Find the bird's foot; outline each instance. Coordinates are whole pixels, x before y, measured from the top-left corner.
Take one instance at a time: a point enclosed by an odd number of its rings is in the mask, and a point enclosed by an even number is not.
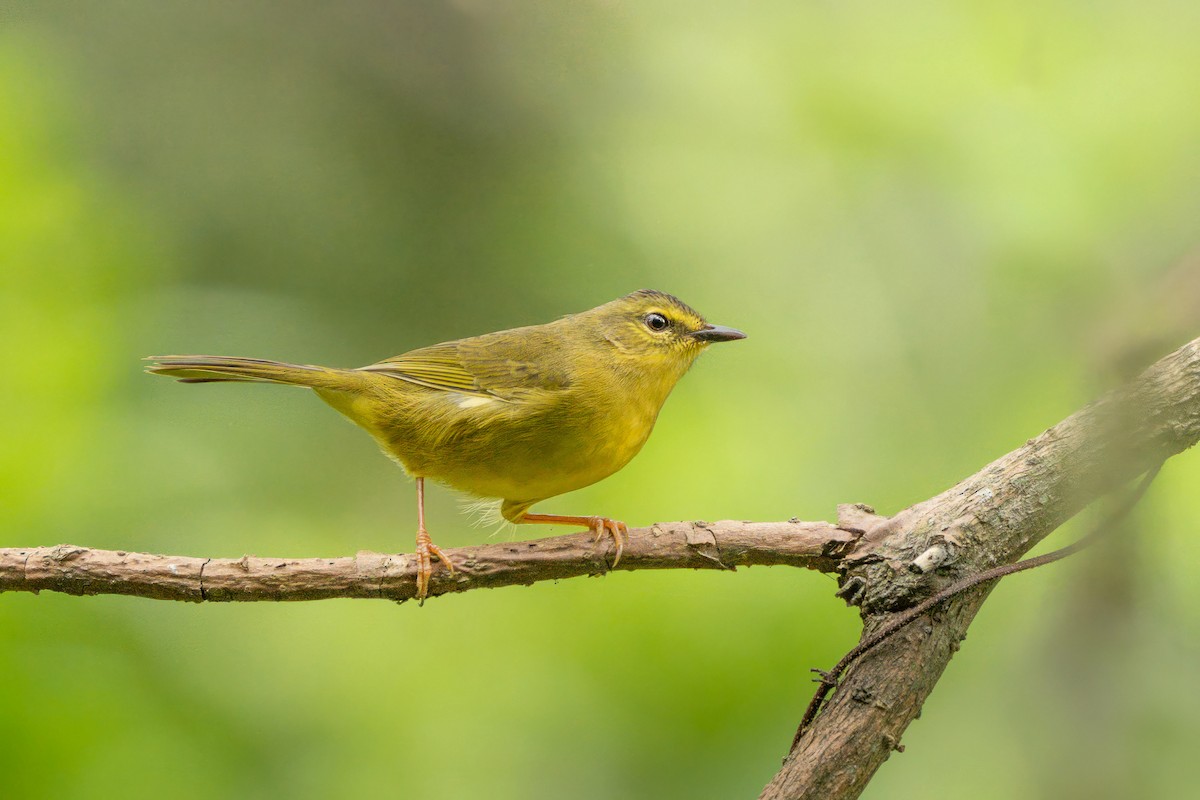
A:
[[[586,516],[535,514],[527,514],[514,521],[520,524],[547,524],[580,525],[585,526],[596,535],[597,544],[606,535],[611,537],[616,547],[615,557],[610,569],[615,568],[620,560],[629,528],[625,523],[609,518],[598,516]]]
[[[453,563],[438,546],[433,543],[429,534],[423,527],[417,531],[416,544],[417,574],[417,591],[416,595],[419,605],[423,605],[423,601],[428,595],[428,587],[433,570],[432,557],[436,557],[452,575],[455,571]]]
[[[619,562],[622,554],[625,540],[628,536],[628,527],[626,523],[604,517],[594,516],[587,519],[592,532],[596,534],[597,543],[607,535],[613,539],[616,549],[614,559],[610,568],[615,568]]]

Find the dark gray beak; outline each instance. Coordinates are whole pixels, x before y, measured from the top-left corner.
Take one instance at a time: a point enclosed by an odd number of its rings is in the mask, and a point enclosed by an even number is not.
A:
[[[710,324],[701,330],[695,331],[690,334],[693,338],[705,342],[721,342],[737,340],[746,338],[746,334],[741,331],[732,328]]]

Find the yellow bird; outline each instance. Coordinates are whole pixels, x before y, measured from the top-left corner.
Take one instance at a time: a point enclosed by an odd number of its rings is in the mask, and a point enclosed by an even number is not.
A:
[[[710,343],[746,338],[739,330],[712,325],[681,300],[659,291],[641,290],[603,305],[546,324],[513,329],[432,345],[354,370],[246,358],[197,355],[152,357],[147,371],[191,383],[228,381],[277,383],[311,388],[326,402],[372,435],[386,454],[398,461],[416,481],[418,513],[416,544],[419,601],[426,597],[435,556],[453,573],[453,563],[431,540],[424,519],[424,482],[426,477],[478,497],[502,499],[501,514],[509,522],[581,525],[616,542],[615,566],[620,557],[627,525],[604,516],[571,516],[527,513],[536,502],[595,483],[624,467],[643,446],[670,391]]]

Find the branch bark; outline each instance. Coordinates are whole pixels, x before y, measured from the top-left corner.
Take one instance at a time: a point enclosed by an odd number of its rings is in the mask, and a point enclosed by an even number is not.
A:
[[[776,523],[720,522],[667,523],[632,530],[618,569],[706,568],[725,569],[751,565],[788,565],[838,573],[841,597],[862,609],[864,641],[886,626],[896,611],[910,607],[955,581],[1014,561],[1086,505],[1200,441],[1200,342],[1199,338],[1157,362],[1127,386],[1102,398],[941,494],[887,519],[862,506],[839,506],[839,523],[789,521]],[[804,732],[760,797],[772,800],[855,798],[894,749],[944,670],[994,583],[987,583],[955,596],[855,661],[815,721]],[[0,549],[0,591],[56,591],[74,594],[117,594],[185,601],[305,600],[338,597],[383,598],[402,602],[415,596],[415,565],[411,556],[368,553],[333,559],[213,559],[152,555],[62,546]],[[436,570],[430,595],[603,573],[609,570],[612,544],[581,533],[523,542],[493,544],[447,551],[460,571],[455,576]]]
[[[362,552],[353,557],[293,559],[246,557],[238,559],[215,559],[91,549],[66,544],[49,547],[0,549],[0,591],[54,591],[77,595],[116,594],[190,602],[314,600],[338,597],[408,600],[416,594],[416,564],[413,556]],[[666,523],[631,530],[617,570],[681,568],[724,569],[755,565],[787,565],[832,572],[858,536],[827,523],[797,521],[757,523],[731,521]],[[604,573],[610,570],[613,543],[607,536],[597,544],[589,532],[528,541],[499,543],[445,550],[457,568],[453,577],[443,569],[435,569],[429,596]]]

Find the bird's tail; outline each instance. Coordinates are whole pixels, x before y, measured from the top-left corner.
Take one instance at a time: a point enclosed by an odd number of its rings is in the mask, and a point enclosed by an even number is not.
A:
[[[227,382],[260,382],[302,386],[318,389],[335,390],[350,389],[365,381],[363,374],[355,370],[293,364],[261,359],[199,355],[175,356],[177,355],[149,357],[151,364],[146,368],[147,372],[176,378],[182,383]]]

